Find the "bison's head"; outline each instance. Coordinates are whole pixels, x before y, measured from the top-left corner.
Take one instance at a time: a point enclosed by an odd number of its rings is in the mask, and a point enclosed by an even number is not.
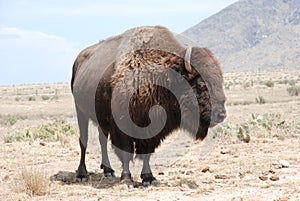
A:
[[[197,139],[203,139],[207,133],[208,127],[212,127],[221,122],[226,118],[226,111],[224,105],[226,98],[224,94],[223,87],[223,79],[222,72],[220,68],[219,64],[212,54],[207,48],[202,48],[195,47],[186,49],[185,60],[185,68],[189,74],[189,82],[193,89],[197,97],[200,110],[200,123],[197,135],[196,136]]]

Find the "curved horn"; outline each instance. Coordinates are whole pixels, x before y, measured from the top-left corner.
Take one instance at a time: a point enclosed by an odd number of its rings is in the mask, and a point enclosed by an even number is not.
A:
[[[185,67],[188,72],[191,73],[193,72],[190,62],[192,50],[192,47],[189,46],[186,50],[185,56],[184,61],[185,59]]]

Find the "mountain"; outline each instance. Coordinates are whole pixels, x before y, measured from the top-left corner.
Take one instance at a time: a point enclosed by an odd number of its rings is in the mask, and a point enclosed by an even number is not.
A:
[[[240,0],[194,26],[185,31],[179,36],[184,43],[191,43],[187,41],[194,41],[200,46],[209,48],[219,60],[224,71],[231,71],[252,70],[263,69],[286,68],[300,68],[300,0]]]

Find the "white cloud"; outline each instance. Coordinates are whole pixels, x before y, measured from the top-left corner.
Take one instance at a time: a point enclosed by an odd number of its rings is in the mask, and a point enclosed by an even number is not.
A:
[[[70,41],[62,37],[47,34],[42,32],[25,30],[12,27],[7,27],[3,28],[0,28],[0,55],[1,59],[0,78],[0,84],[12,84],[35,83],[62,82],[69,81],[72,64],[79,51]]]

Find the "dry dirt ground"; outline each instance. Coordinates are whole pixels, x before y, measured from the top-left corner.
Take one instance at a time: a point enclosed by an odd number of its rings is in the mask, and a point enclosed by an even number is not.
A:
[[[121,165],[110,146],[109,155],[117,177],[113,179],[104,177],[99,167],[101,159],[100,148],[95,127],[90,125],[90,137],[87,158],[87,167],[90,173],[89,181],[85,183],[78,183],[75,179],[76,171],[79,161],[79,155],[78,134],[66,136],[62,132],[57,140],[38,139],[32,140],[19,140],[12,138],[16,133],[25,131],[53,122],[53,118],[62,119],[71,125],[76,126],[76,120],[73,101],[67,84],[5,86],[0,87],[0,187],[1,196],[0,200],[174,200],[213,200],[246,201],[269,200],[273,201],[300,200],[300,96],[290,96],[287,91],[288,87],[300,85],[300,71],[291,71],[283,70],[274,72],[255,72],[229,73],[225,74],[225,83],[227,98],[228,118],[223,124],[211,130],[207,139],[202,142],[195,142],[184,133],[179,131],[164,141],[151,160],[153,173],[159,181],[159,185],[146,188],[142,187],[140,178],[141,162],[136,160],[131,165],[132,173],[136,182],[135,188],[128,190],[126,186],[119,184]],[[24,170],[43,173],[50,184],[37,183],[46,187],[45,195],[31,195],[22,190],[20,184]],[[250,142],[246,143],[240,133],[250,135]],[[265,84],[269,80],[275,85],[269,87]],[[267,118],[265,114],[269,115],[273,118]]]

